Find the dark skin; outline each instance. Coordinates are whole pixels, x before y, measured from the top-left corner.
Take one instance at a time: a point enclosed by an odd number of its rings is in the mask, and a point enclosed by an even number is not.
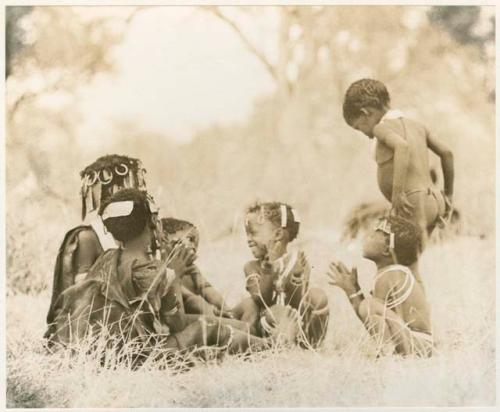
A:
[[[234,324],[220,322],[216,319],[201,316],[193,317],[187,316],[182,308],[174,314],[162,316],[171,332],[176,335],[167,337],[167,344],[176,347],[178,341],[184,347],[188,347],[208,345],[221,345],[228,344],[228,353],[243,352],[249,350],[262,350],[268,348],[272,342],[249,335],[249,333],[242,331],[246,329],[244,324]],[[182,302],[182,276],[195,258],[195,250],[179,243],[173,248],[165,259],[166,266],[175,271],[176,276],[172,286],[179,302]],[[128,264],[135,260],[150,260],[151,258],[148,252],[151,242],[152,228],[148,226],[138,237],[128,242],[124,242],[124,247],[120,264]]]
[[[202,275],[199,269],[195,264],[199,242],[199,235],[198,230],[194,227],[189,227],[170,234],[166,234],[166,250],[172,250],[176,245],[181,244],[186,248],[192,251],[191,255],[192,259],[188,263],[182,277],[182,291],[185,298],[190,298],[194,295],[198,295],[206,301],[212,308],[214,315],[232,318],[234,316],[229,309],[225,308],[225,301],[223,297]],[[197,291],[196,286],[193,282],[193,277],[197,278],[199,282],[203,283],[201,290]]]
[[[381,183],[382,186],[387,185],[388,189],[381,188],[384,193],[392,193],[389,199],[396,214],[409,217],[415,209],[404,192],[407,187],[407,181],[414,176],[408,176],[409,168],[409,145],[402,136],[388,128],[383,127],[380,123],[381,119],[388,111],[390,107],[385,106],[381,108],[368,107],[361,109],[361,115],[357,118],[350,122],[350,126],[368,136],[370,139],[375,138],[389,148],[394,152],[392,182]],[[452,207],[454,176],[453,155],[450,149],[431,134],[427,132],[426,139],[427,148],[433,152],[440,158],[443,171],[444,181],[444,191],[446,203],[445,219],[451,213]],[[428,175],[427,170],[424,174]]]
[[[272,297],[277,270],[274,266],[278,259],[286,254],[289,241],[287,232],[265,218],[262,222],[257,213],[249,213],[247,217],[246,230],[248,245],[256,260],[247,263],[244,268],[246,278],[256,272],[261,272],[262,276],[259,282],[255,282],[247,285],[247,289],[250,294],[250,298],[245,299],[233,309],[237,317],[251,326],[251,331],[256,331],[256,325],[258,321],[260,311],[268,306]],[[287,303],[282,311],[291,317],[295,315],[295,309],[291,305],[298,307],[298,303],[303,296],[286,282],[285,293],[287,297]],[[289,275],[302,275],[308,266],[307,260],[304,253],[300,252],[297,260]],[[262,265],[265,261],[269,265]]]
[[[74,274],[87,273],[90,268],[101,254],[103,250],[100,244],[97,236],[93,230],[89,229],[87,230],[82,230],[78,235],[78,246],[75,252],[73,263],[74,270]],[[74,283],[69,283],[71,284],[63,285],[63,289],[65,289]]]
[[[151,260],[149,248],[153,231],[151,226],[147,224],[142,233],[133,239],[123,242],[123,249],[120,260],[118,270],[124,272],[125,267],[129,267],[134,261],[141,262]],[[193,256],[193,251],[179,246],[165,262],[167,266],[175,271],[176,276],[172,286],[178,299],[181,299],[181,277],[183,272],[189,263]],[[173,315],[166,317],[166,322],[172,332],[177,332],[183,330],[186,325],[184,315],[182,311],[178,311]]]
[[[360,290],[358,279],[358,272],[355,267],[349,270],[343,262],[331,262],[327,275],[329,279],[329,284],[341,288],[349,298],[350,303],[356,314],[371,334],[378,339],[382,337],[384,342],[392,341],[395,346],[396,352],[406,355],[412,354],[416,346],[419,352],[430,355],[423,344],[411,337],[411,330],[431,333],[429,308],[422,285],[416,283],[407,299],[397,306],[390,309],[386,306],[388,299],[405,284],[406,274],[398,269],[387,273],[376,282],[373,296],[366,298],[357,294]],[[379,270],[395,263],[394,258],[389,248],[387,235],[379,231],[375,231],[365,238],[363,244],[363,251],[364,257],[374,262]]]

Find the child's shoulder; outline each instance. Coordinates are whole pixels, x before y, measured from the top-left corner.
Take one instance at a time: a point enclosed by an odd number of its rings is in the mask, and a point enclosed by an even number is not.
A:
[[[99,241],[98,237],[94,230],[89,226],[83,226],[82,225],[81,230],[78,231],[77,236],[79,243],[84,246],[93,245],[97,242]]]
[[[373,131],[374,135],[380,140],[382,140],[392,134],[400,135],[402,138],[407,132],[427,134],[427,129],[423,123],[412,118],[405,117],[401,117],[401,118],[385,120],[381,122],[374,126]]]
[[[406,266],[400,265],[391,265],[377,272],[375,279],[375,282],[387,282],[392,283],[404,281],[409,277],[413,277],[411,270]]]
[[[415,118],[404,117],[404,123],[406,127],[417,129],[420,131],[424,131],[424,133],[427,129],[425,125],[419,120],[413,119]]]
[[[244,266],[244,271],[246,275],[249,275],[253,273],[258,272],[260,273],[261,265],[260,267],[260,262],[257,260],[252,260],[247,262],[246,262]]]

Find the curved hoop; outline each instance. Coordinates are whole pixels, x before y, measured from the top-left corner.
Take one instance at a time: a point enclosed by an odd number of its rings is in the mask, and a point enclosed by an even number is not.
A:
[[[94,185],[96,182],[98,178],[98,174],[96,171],[92,171],[92,172],[86,175],[84,181],[85,186],[89,187]]]
[[[124,176],[128,174],[129,170],[128,166],[125,164],[123,163],[119,164],[121,165],[115,166],[114,170],[116,174],[120,176]]]
[[[109,184],[113,179],[113,174],[107,169],[102,169],[99,173],[99,179],[102,184],[105,185]],[[106,178],[106,173],[110,174],[108,178]]]

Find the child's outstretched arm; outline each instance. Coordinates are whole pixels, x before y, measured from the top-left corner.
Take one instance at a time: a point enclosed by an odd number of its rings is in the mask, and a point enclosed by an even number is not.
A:
[[[363,296],[358,281],[358,277],[357,268],[353,268],[350,270],[341,262],[336,263],[332,262],[326,275],[328,276],[330,285],[340,287],[346,293],[353,308],[359,318],[363,321],[359,315],[359,306],[363,300]]]
[[[428,131],[426,131],[426,135],[427,145],[431,151],[440,157],[444,180],[444,189],[445,195],[449,203],[448,207],[451,209],[451,204],[453,196],[454,176],[454,159],[452,151],[444,144],[437,139]]]
[[[212,305],[217,309],[216,313],[225,317],[232,317],[232,313],[228,308],[223,297],[213,286],[201,273],[199,269],[196,265],[192,265],[188,270],[189,271],[189,275],[196,278],[195,284],[198,289],[197,291],[208,303]]]
[[[379,124],[374,127],[373,132],[375,137],[394,151],[394,166],[393,177],[392,198],[391,203],[396,214],[409,216],[412,213],[413,207],[406,197],[404,192],[409,161],[409,145],[402,137],[390,129],[380,124]]]

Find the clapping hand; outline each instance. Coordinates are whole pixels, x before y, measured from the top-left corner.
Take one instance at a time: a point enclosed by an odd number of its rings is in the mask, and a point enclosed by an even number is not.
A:
[[[192,264],[196,256],[195,251],[191,248],[186,247],[181,244],[177,244],[169,255],[167,267],[174,270],[176,274],[176,276],[181,277]]]
[[[356,292],[360,289],[358,282],[358,273],[355,267],[350,270],[345,266],[345,264],[339,261],[340,262],[333,262],[329,265],[329,269],[326,275],[328,276],[329,280],[329,284],[335,286],[339,287],[349,294]]]

